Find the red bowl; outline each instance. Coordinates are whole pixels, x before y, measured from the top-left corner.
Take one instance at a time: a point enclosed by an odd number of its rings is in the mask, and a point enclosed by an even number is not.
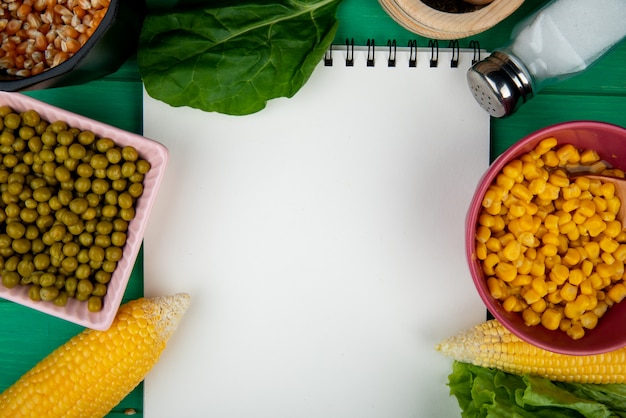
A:
[[[588,121],[576,121],[553,125],[534,132],[514,144],[495,160],[479,182],[466,217],[466,255],[473,281],[480,296],[490,312],[505,327],[521,339],[549,351],[572,355],[588,355],[608,352],[626,346],[626,301],[613,305],[599,321],[595,329],[586,331],[585,336],[576,341],[561,331],[551,331],[540,325],[527,327],[519,313],[511,313],[504,310],[500,302],[491,296],[480,264],[475,255],[476,250],[475,239],[477,221],[485,192],[505,165],[510,161],[532,150],[542,140],[549,137],[556,137],[559,145],[569,143],[581,149],[595,149],[603,159],[615,167],[626,171],[626,129],[618,126],[600,122]]]

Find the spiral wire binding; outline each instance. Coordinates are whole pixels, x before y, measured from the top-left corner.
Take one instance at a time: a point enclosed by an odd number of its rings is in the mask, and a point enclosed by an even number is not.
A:
[[[388,61],[388,67],[395,67],[396,65],[396,53],[397,49],[396,45],[396,41],[395,39],[393,40],[388,40],[387,45],[389,49],[388,58],[387,63]]]
[[[447,46],[452,52],[450,64],[450,68],[458,68],[460,57],[460,45],[458,40],[451,40]],[[429,64],[430,68],[438,66],[439,58],[439,45],[438,40],[429,40],[428,45],[430,52]],[[354,67],[354,55],[355,43],[354,38],[346,38],[345,45],[346,51],[345,66],[350,67]],[[416,40],[408,40],[408,51],[409,55],[408,66],[411,68],[417,67],[418,53],[418,46]],[[396,67],[397,43],[395,39],[389,39],[387,43],[388,52],[387,61],[387,67]],[[366,63],[367,67],[374,67],[376,63],[375,60],[376,49],[375,39],[371,38],[366,42],[367,50],[367,54]],[[481,60],[481,53],[479,41],[471,40],[469,46],[473,51],[472,65]],[[323,61],[325,66],[333,66],[333,45],[331,44],[324,56]]]
[[[438,63],[438,55],[439,49],[437,40],[429,40],[428,46],[431,50],[430,65],[431,68],[437,67]]]
[[[473,49],[474,53],[474,55],[472,61],[472,66],[481,60],[481,54],[479,41],[475,40],[471,40],[469,44],[469,47]]]
[[[408,42],[409,52],[409,68],[413,68],[417,66],[417,41],[415,40],[411,40]]]
[[[374,67],[375,65],[375,43],[374,39],[368,39],[367,42],[367,47],[368,49],[367,54],[367,58],[366,63],[368,67]]]
[[[458,68],[459,62],[460,49],[458,40],[451,40],[448,47],[452,49],[452,56],[450,66],[451,64],[451,68]]]
[[[350,39],[352,40],[346,39],[346,45],[347,53],[346,57],[345,64],[348,68],[354,66],[354,38]]]

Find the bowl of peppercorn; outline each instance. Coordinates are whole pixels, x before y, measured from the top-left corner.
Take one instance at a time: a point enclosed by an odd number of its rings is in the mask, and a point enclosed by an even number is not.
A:
[[[67,111],[16,92],[0,92],[0,297],[59,318],[93,329],[104,330],[109,328],[120,306],[140,249],[144,233],[168,160],[168,151],[163,145],[144,137]]]
[[[506,18],[521,6],[524,0],[379,0],[380,4],[390,17],[409,31],[428,38],[446,40],[454,40],[468,37],[486,31]]]
[[[80,84],[103,77],[116,71],[136,50],[146,5],[144,1],[98,0],[34,0],[28,1],[17,0],[10,2],[2,2],[0,9],[0,91],[26,91]]]

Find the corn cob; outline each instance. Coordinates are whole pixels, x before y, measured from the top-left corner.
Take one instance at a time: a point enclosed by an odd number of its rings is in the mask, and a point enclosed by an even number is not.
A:
[[[172,296],[153,298],[141,298],[122,305],[110,328],[104,332],[86,329],[55,350],[0,395],[0,417],[31,417],[42,418],[47,417],[80,418],[103,417],[140,383],[159,358],[162,351],[190,303],[190,297],[186,294],[177,294]]]
[[[545,350],[523,341],[506,329],[496,320],[489,320],[457,335],[444,340],[436,346],[436,350],[458,361],[468,363],[487,368],[496,368],[505,372],[521,375],[528,374],[544,377],[554,381],[603,384],[616,383],[626,383],[626,348],[619,349],[608,353],[584,356],[575,356],[556,353]]]

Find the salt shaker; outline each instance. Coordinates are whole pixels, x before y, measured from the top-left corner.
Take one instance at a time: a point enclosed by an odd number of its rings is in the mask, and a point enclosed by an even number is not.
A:
[[[494,117],[498,118],[508,116],[542,89],[547,86],[584,71],[626,37],[626,0],[553,0],[545,5],[515,26],[508,45],[497,49],[487,58],[475,64],[468,70],[467,79],[471,91],[480,105]]]

